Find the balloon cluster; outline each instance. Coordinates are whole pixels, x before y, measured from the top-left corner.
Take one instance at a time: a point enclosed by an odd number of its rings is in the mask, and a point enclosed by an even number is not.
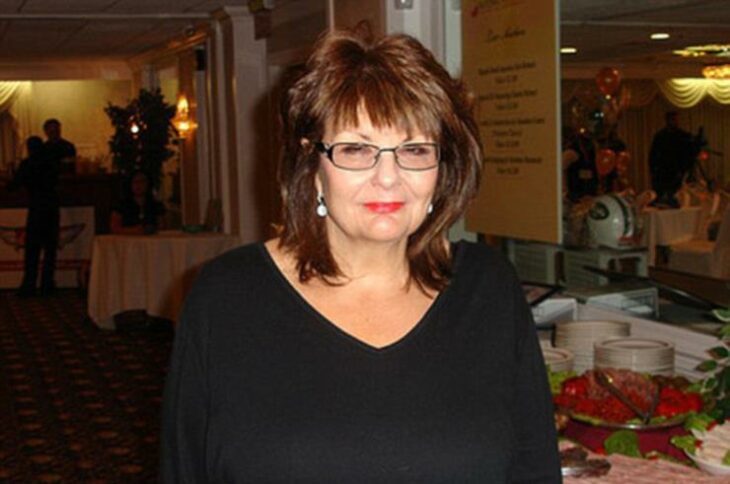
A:
[[[575,131],[592,140],[597,145],[595,161],[596,170],[600,178],[604,178],[613,172],[617,175],[614,189],[619,190],[627,188],[629,184],[628,175],[628,168],[630,161],[630,156],[622,142],[612,143],[612,138],[616,136],[616,130],[621,114],[630,104],[630,92],[628,88],[621,84],[621,73],[614,67],[604,67],[598,71],[595,77],[595,85],[585,85],[577,91],[575,97],[569,106],[570,112],[570,124]]]
[[[575,98],[570,105],[571,125],[578,131],[589,136],[598,138],[603,137],[617,126],[621,114],[630,104],[630,90],[625,86],[621,85],[621,74],[616,68],[604,67],[597,74],[595,78],[595,85],[585,85],[576,92]]]

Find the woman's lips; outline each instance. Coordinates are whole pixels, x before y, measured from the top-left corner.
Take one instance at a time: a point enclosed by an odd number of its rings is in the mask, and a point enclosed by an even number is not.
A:
[[[382,214],[392,213],[400,209],[405,204],[402,202],[369,202],[364,204],[365,207],[372,212]]]

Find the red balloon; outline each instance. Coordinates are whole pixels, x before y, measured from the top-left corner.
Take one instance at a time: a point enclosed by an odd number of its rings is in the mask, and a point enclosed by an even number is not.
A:
[[[607,175],[613,171],[616,165],[616,153],[609,149],[602,149],[597,153],[595,162],[596,166],[599,176],[603,177]]]
[[[603,67],[598,73],[595,80],[599,91],[606,96],[613,95],[618,89],[620,82],[620,74],[617,69],[609,67]]]

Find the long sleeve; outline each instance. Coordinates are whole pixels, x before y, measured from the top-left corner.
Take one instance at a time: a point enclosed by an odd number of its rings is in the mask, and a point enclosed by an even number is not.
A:
[[[162,428],[161,475],[163,483],[208,483],[206,459],[206,445],[208,425],[208,406],[209,396],[207,336],[208,323],[205,298],[201,297],[200,284],[197,283],[187,300],[178,326],[170,368],[167,376],[163,406]]]
[[[518,326],[517,337],[518,366],[516,373],[512,417],[515,439],[515,451],[511,466],[511,481],[523,483],[547,483],[562,482],[552,404],[545,366],[542,357],[532,316],[520,286],[517,284],[514,292],[515,302],[515,322]]]

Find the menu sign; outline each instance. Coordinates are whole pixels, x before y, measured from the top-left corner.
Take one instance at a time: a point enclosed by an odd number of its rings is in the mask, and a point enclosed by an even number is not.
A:
[[[556,0],[464,0],[462,4],[463,60],[463,77],[477,98],[477,113],[485,156],[481,191],[466,217],[466,228],[471,231],[500,236],[557,243],[561,242],[561,196],[559,100],[558,8]]]

